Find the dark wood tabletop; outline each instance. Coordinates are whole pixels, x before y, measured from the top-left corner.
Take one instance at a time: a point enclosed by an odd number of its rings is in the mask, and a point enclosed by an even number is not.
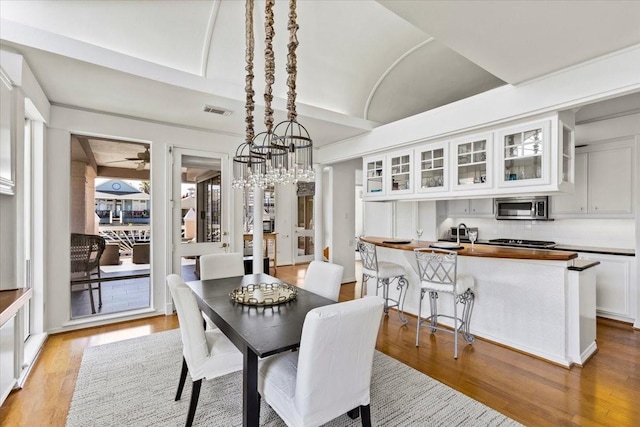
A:
[[[264,357],[298,347],[300,340],[304,319],[308,311],[314,308],[334,303],[335,302],[321,296],[299,288],[297,297],[294,301],[270,307],[259,307],[244,305],[234,302],[229,295],[232,290],[240,286],[259,283],[284,283],[280,280],[266,274],[253,274],[237,277],[195,281],[187,283],[195,292],[201,309],[239,349],[246,344],[258,357]]]
[[[265,357],[299,347],[304,320],[307,313],[314,308],[333,304],[333,301],[316,294],[297,288],[298,294],[295,300],[272,307],[257,307],[244,305],[234,302],[229,295],[231,291],[240,286],[262,283],[284,283],[280,280],[266,274],[252,274],[243,276],[219,279],[192,281],[187,283],[194,292],[200,308],[234,344],[244,355],[243,377],[243,426],[259,426],[259,401],[257,386],[257,357]]]

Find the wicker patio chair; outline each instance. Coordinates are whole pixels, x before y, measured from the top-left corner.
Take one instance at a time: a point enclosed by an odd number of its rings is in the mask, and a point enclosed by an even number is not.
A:
[[[74,280],[85,279],[91,279],[92,275],[97,274],[97,286],[99,302],[99,308],[102,308],[101,288],[100,259],[105,249],[106,244],[103,236],[73,233],[71,235],[71,247],[70,251],[71,267],[71,274],[77,273],[81,274],[70,281],[73,286]],[[94,288],[93,283],[89,282],[88,287],[92,311],[92,315],[96,313],[93,292]]]

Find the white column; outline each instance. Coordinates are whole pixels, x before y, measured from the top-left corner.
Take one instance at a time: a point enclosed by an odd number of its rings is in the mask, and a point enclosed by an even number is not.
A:
[[[322,198],[323,190],[322,186],[323,170],[323,165],[314,164],[315,174],[314,212],[314,260],[319,261],[323,261],[323,250],[324,246],[323,235],[324,224],[323,211],[323,196]]]
[[[264,193],[261,187],[255,185],[253,189],[254,195],[253,240],[253,274],[263,273],[263,256],[264,258],[263,249],[263,230],[262,221],[264,198]]]

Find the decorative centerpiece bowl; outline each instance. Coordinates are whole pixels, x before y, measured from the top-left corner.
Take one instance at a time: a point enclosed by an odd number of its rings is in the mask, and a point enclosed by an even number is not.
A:
[[[232,300],[241,304],[255,306],[272,306],[288,302],[294,300],[297,296],[297,289],[293,286],[282,283],[261,283],[257,284],[251,284],[246,286],[242,286],[235,289],[229,294]]]

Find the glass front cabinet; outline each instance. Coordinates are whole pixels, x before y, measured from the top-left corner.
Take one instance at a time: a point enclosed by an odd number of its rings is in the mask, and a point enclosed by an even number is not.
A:
[[[389,185],[387,189],[387,195],[391,196],[396,195],[413,193],[412,173],[413,163],[413,154],[412,150],[407,151],[392,153],[387,156],[388,167],[387,169],[389,172],[387,180]]]
[[[419,193],[428,193],[448,191],[449,185],[448,150],[448,142],[430,144],[427,146],[415,149],[417,179],[416,180],[416,191]]]
[[[550,169],[549,165],[551,148],[551,124],[549,120],[540,122],[526,124],[506,129],[498,133],[499,164],[498,171],[498,185],[502,187],[525,186],[548,184],[550,180]]]
[[[378,156],[380,157],[364,158],[364,192],[365,196],[371,197],[384,196],[384,178],[385,174],[384,165],[385,156]]]
[[[465,190],[486,189],[492,187],[492,172],[493,168],[492,155],[493,152],[492,147],[493,142],[491,134],[485,134],[483,135],[475,135],[452,142],[452,182],[453,190]]]

